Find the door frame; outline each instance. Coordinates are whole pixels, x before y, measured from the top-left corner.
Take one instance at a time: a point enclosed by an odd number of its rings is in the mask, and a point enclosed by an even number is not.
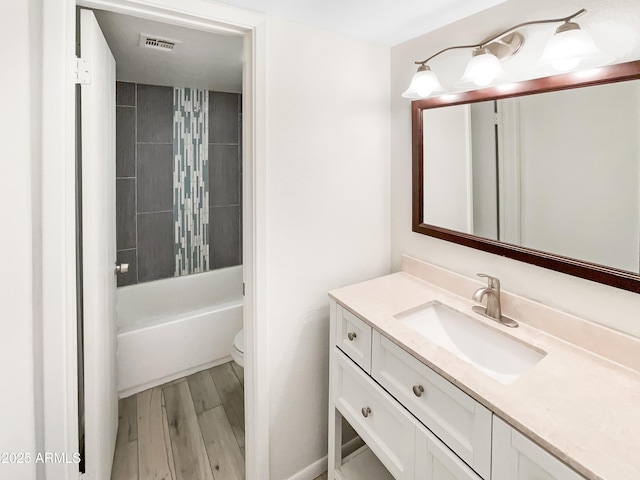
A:
[[[245,56],[243,91],[243,262],[245,289],[244,308],[245,364],[246,480],[269,479],[269,426],[266,303],[266,47],[266,16],[201,0],[183,0],[178,7],[169,0],[54,0],[43,3],[42,27],[43,31],[43,179],[43,339],[43,387],[42,426],[44,451],[73,453],[78,451],[76,318],[75,159],[75,46],[77,6],[100,9],[137,16],[200,30],[243,35]],[[52,480],[68,480],[78,477],[78,464],[45,464],[46,477]]]

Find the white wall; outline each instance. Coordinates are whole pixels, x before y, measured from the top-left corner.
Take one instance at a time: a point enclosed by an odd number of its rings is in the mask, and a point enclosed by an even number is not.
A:
[[[37,255],[39,240],[38,212],[39,158],[39,92],[37,81],[40,52],[37,20],[29,16],[35,1],[25,1],[14,4],[5,2],[0,6],[0,29],[12,39],[12,46],[4,52],[4,71],[0,78],[0,90],[2,94],[2,111],[0,128],[1,142],[3,146],[0,209],[3,224],[0,245],[3,273],[0,283],[0,303],[2,310],[0,321],[0,375],[3,393],[0,397],[0,452],[14,453],[27,452],[33,455],[36,448],[36,425],[41,414],[40,395],[42,376],[38,350],[40,331],[40,283],[33,277],[40,267]],[[0,478],[9,478],[18,480],[35,478],[36,465],[0,463]]]
[[[258,237],[266,236],[267,245],[259,245],[259,252],[266,252],[266,259],[259,259],[260,287],[267,285],[266,292],[259,291],[258,322],[267,325],[271,479],[288,478],[326,455],[328,360],[328,289],[388,273],[390,261],[389,206],[389,48],[280,21],[269,21],[267,32],[260,26],[258,51],[267,53],[256,66],[260,76],[265,70],[267,86],[257,85],[258,117],[266,118],[267,136],[258,131],[259,209],[267,212],[258,219]],[[32,18],[44,18],[44,68],[48,82],[34,81],[34,91],[44,90],[43,166],[34,172],[45,172],[42,224],[46,240],[43,246],[46,316],[43,341],[56,365],[45,365],[45,412],[47,416],[45,446],[52,451],[73,451],[74,436],[64,431],[73,428],[75,403],[66,396],[72,391],[75,346],[72,281],[73,261],[73,195],[72,174],[64,160],[73,156],[73,146],[64,132],[69,120],[72,88],[65,65],[73,46],[72,0],[53,0],[33,6]],[[22,449],[34,444],[34,393],[28,389],[39,375],[33,373],[30,321],[9,332],[10,349],[2,351],[4,364],[13,366],[17,394],[5,399],[13,423],[3,422],[2,439],[12,439],[10,447]],[[29,239],[29,221],[39,222],[38,208],[30,210],[29,163],[16,163],[11,172],[15,188],[4,190],[17,198],[11,203],[16,209],[6,216],[23,238]],[[222,19],[244,25],[263,24],[253,14],[197,0],[184,1],[180,8],[207,17],[223,12]],[[5,77],[12,102],[7,104],[23,115],[11,120],[36,129],[40,121],[23,117],[28,94],[26,68]],[[26,9],[13,7],[3,18],[9,21],[21,48],[10,49],[17,69],[39,49],[26,44]],[[32,275],[22,269],[32,260],[27,242],[24,250],[4,248],[16,260],[10,263],[12,284],[32,288]],[[27,290],[23,295],[12,295],[17,316],[31,315],[31,295]],[[50,478],[71,478],[71,468],[47,465]],[[25,158],[26,130],[18,134],[6,128],[12,139],[22,139],[15,158]],[[172,6],[171,0],[154,0],[151,4]],[[266,171],[266,185],[260,183]]]
[[[550,0],[531,1],[523,0],[512,0],[501,5],[395,47],[391,48],[391,147],[391,218],[392,258],[394,269],[399,269],[400,254],[405,253],[471,277],[478,272],[485,272],[500,277],[504,289],[562,309],[598,323],[604,324],[640,337],[640,324],[637,313],[640,309],[640,295],[478,251],[411,232],[411,137],[410,102],[400,97],[415,70],[414,61],[448,46],[478,41],[489,34],[527,20],[566,15],[584,6],[588,9],[591,21],[604,20],[602,28],[617,29],[623,37],[630,33],[634,42],[619,55],[618,62],[640,58],[640,44],[637,40],[640,15],[640,3],[623,0],[610,0],[606,2],[592,0],[557,2]]]
[[[327,290],[388,273],[389,269],[389,48],[281,20],[269,19],[267,29],[267,265],[267,318],[269,333],[271,479],[284,480],[324,456],[327,448],[328,330],[329,313]]]

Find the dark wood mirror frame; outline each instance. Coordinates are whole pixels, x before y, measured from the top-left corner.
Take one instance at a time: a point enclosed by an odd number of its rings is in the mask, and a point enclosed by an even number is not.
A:
[[[412,101],[412,145],[413,155],[412,178],[412,231],[419,233],[550,269],[630,291],[640,294],[640,275],[617,269],[481,237],[423,223],[424,214],[423,123],[423,111],[427,109],[535,94],[624,81],[636,79],[640,79],[640,60],[603,67],[589,72],[563,74],[555,76],[525,81],[511,85],[507,90],[496,87],[427,99]]]

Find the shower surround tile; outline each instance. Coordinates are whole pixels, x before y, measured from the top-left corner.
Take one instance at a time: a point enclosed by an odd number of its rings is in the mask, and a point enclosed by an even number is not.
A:
[[[208,143],[217,143],[238,144],[239,138],[238,125],[238,121],[240,109],[240,95],[235,93],[211,92],[209,99],[209,105],[211,117],[211,124],[209,132]]]
[[[166,278],[174,276],[173,248],[173,216],[171,211],[165,212],[141,214],[137,214],[138,258],[138,281],[142,282]]]
[[[240,157],[239,146],[236,144],[209,144],[210,183],[209,194],[211,206],[227,206],[240,204]]]
[[[173,210],[173,171],[174,167],[173,148],[172,144],[137,144],[137,213],[168,211]]]
[[[202,272],[209,270],[209,152],[208,146],[209,132],[209,91],[189,88],[174,88],[174,111],[173,152],[174,156],[173,179],[173,202],[175,269],[176,276]]]
[[[211,211],[211,268],[215,269],[238,265],[242,264],[241,239],[241,210],[240,206],[227,206],[223,207],[212,207]]]
[[[201,272],[242,263],[242,172],[241,131],[242,119],[240,94],[138,84],[126,82],[116,82],[116,133],[117,239],[118,257],[130,265],[130,273],[118,276],[118,285],[123,286],[163,278]],[[172,224],[167,227],[167,217]]]
[[[130,178],[120,179],[116,179],[116,244],[117,250],[122,250],[135,248],[136,244],[136,198],[135,194],[136,188],[136,182],[135,178]]]
[[[172,144],[173,140],[172,136],[173,126],[172,120],[173,116],[173,88],[138,84],[137,89],[137,143],[163,143]]]
[[[116,82],[116,106],[136,106],[136,84],[127,82]]]
[[[116,106],[116,177],[120,178],[131,177],[135,177],[135,160],[136,138],[136,111],[135,107],[127,106]]]

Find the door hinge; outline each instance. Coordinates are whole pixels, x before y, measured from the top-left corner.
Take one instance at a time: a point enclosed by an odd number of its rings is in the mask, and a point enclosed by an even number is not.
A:
[[[242,288],[242,295],[245,296],[245,284],[243,281]]]
[[[75,74],[75,84],[91,84],[91,76],[90,65],[88,61],[81,58],[76,57]]]
[[[79,480],[91,480],[91,474],[87,473],[79,473]]]
[[[500,126],[502,123],[502,113],[498,112],[495,112],[494,115],[494,124]]]

